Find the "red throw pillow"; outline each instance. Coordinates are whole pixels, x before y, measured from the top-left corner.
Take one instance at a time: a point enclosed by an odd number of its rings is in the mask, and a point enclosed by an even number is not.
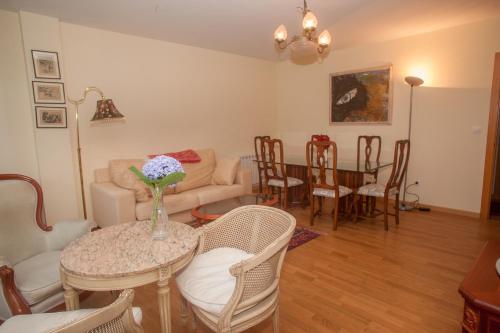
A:
[[[197,163],[201,161],[201,157],[193,150],[191,149],[187,149],[187,150],[176,152],[167,153],[161,154],[155,154],[147,155],[149,159],[159,156],[166,155],[164,156],[169,156],[178,160],[179,162],[184,163]]]

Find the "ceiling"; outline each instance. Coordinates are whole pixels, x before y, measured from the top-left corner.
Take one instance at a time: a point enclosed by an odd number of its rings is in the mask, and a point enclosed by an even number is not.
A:
[[[282,23],[288,28],[289,36],[300,31],[301,25],[300,11],[295,7],[302,5],[302,0],[88,0],[82,1],[60,0],[0,0],[0,9],[21,10],[57,17],[62,21],[92,27],[200,47],[271,60],[279,60],[279,56],[273,46],[273,32],[278,25]],[[485,19],[500,15],[500,0],[308,0],[309,6],[318,17],[320,30],[327,28],[332,32],[334,49],[343,48],[360,44],[393,39]]]

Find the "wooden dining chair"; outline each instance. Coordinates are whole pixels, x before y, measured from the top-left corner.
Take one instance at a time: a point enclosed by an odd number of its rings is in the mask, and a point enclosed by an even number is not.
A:
[[[288,208],[288,190],[292,187],[303,185],[305,183],[300,179],[287,176],[284,160],[283,145],[282,141],[278,139],[262,139],[261,150],[261,155],[263,159],[263,165],[265,180],[265,192],[270,192],[270,194],[274,194],[274,189],[278,189],[280,204],[282,196],[281,193],[283,190],[283,201],[282,205],[285,209]]]
[[[339,203],[339,199],[354,193],[351,189],[339,184],[337,172],[337,147],[335,142],[331,141],[309,141],[306,146],[307,168],[310,191],[310,224],[313,225],[315,216],[321,212],[322,207],[321,203],[324,198],[332,198],[334,202],[333,223],[333,230],[337,230]],[[330,183],[327,179],[327,163],[331,160],[332,177]],[[315,198],[318,198],[320,209],[315,212]],[[326,158],[325,152],[331,150],[332,154],[331,159]],[[312,172],[316,167],[319,172],[316,176]],[[352,208],[352,200],[351,202],[351,210]]]
[[[257,163],[258,174],[259,188],[259,193],[262,193],[263,188],[262,184],[264,167],[263,166],[263,161],[261,152],[262,140],[266,139],[270,139],[270,136],[255,136],[254,139],[254,143],[255,155]]]
[[[410,140],[398,140],[395,144],[393,164],[391,174],[387,183],[384,185],[376,183],[366,184],[357,189],[355,196],[355,206],[360,197],[366,197],[383,198],[384,211],[378,211],[379,213],[384,215],[384,225],[386,232],[388,229],[388,214],[395,217],[396,224],[399,224],[399,197],[401,185],[404,177],[407,171],[410,153]],[[395,213],[393,214],[388,212],[388,201],[390,196],[395,196]],[[355,221],[357,218],[357,209],[356,214]]]
[[[311,137],[310,141],[330,141],[330,137],[328,135],[324,134],[312,134]],[[324,197],[319,199],[318,203],[319,207],[319,212],[322,212],[323,208],[324,201]],[[313,169],[313,180],[314,182],[317,176],[316,171],[318,170]],[[325,150],[324,154],[326,159],[327,157],[328,159],[328,150]],[[313,158],[312,153],[313,155],[313,150],[311,150],[311,157],[309,158]]]
[[[358,136],[357,145],[357,166],[358,170],[371,170],[371,163],[377,164],[380,162],[381,146],[381,141],[382,141],[380,136],[369,136],[364,135]],[[364,175],[363,185],[370,183],[376,183],[378,178],[378,168],[375,168],[375,170],[371,172],[365,172]],[[376,202],[375,198],[371,197],[367,197],[365,203],[365,211],[370,213],[371,216],[373,216]]]

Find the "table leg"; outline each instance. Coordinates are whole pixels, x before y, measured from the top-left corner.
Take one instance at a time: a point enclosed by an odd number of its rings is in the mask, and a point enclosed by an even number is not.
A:
[[[78,310],[79,308],[79,296],[75,289],[66,283],[64,270],[61,267],[60,272],[60,276],[64,291],[64,297],[66,309],[67,311]]]
[[[158,301],[160,317],[161,327],[161,333],[171,333],[171,322],[170,299],[170,295],[169,280],[171,276],[171,272],[169,267],[165,268],[160,268],[159,275],[159,280],[157,284],[158,288],[157,295],[158,293]]]

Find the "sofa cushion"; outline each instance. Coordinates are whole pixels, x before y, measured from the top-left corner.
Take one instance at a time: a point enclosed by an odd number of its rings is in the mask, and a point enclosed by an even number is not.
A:
[[[143,182],[138,179],[136,175],[129,170],[130,166],[134,166],[138,169],[141,170],[146,160],[138,159],[119,159],[117,160],[113,160],[109,162],[109,169],[110,175],[112,182],[121,187],[126,189],[133,190],[135,194],[136,202],[144,202],[150,200],[151,196],[149,195],[151,194],[148,188]]]
[[[23,296],[30,306],[35,304],[61,291],[62,289],[62,284],[60,280],[60,251],[44,252],[23,261],[13,266],[16,285]]]
[[[189,191],[190,192],[186,192],[165,196],[163,198],[166,210],[168,214],[172,214],[183,211],[191,209],[195,207],[199,206],[199,200],[197,195],[193,192]],[[152,200],[145,202],[140,202],[136,204],[136,216],[137,220],[147,220],[151,218]]]
[[[225,158],[218,160],[216,166],[215,170],[213,174],[213,183],[219,185],[231,185],[234,183],[235,179],[240,163],[240,159],[235,157],[231,158]]]
[[[201,162],[197,163],[186,163],[182,165],[186,174],[184,180],[176,185],[175,192],[180,193],[191,189],[200,187],[211,184],[212,176],[215,169],[215,155],[214,150],[210,149],[205,149],[201,150],[195,150],[201,158]]]
[[[236,279],[229,271],[231,266],[254,256],[242,250],[233,248],[217,248],[205,253],[195,256],[187,268],[178,275],[176,279],[179,289],[183,296],[192,304],[208,312],[218,315],[229,300],[234,291],[236,283]]]
[[[202,205],[226,199],[240,196],[244,194],[244,186],[240,184],[235,184],[231,185],[211,185],[189,191],[196,194],[199,200],[199,204]]]

